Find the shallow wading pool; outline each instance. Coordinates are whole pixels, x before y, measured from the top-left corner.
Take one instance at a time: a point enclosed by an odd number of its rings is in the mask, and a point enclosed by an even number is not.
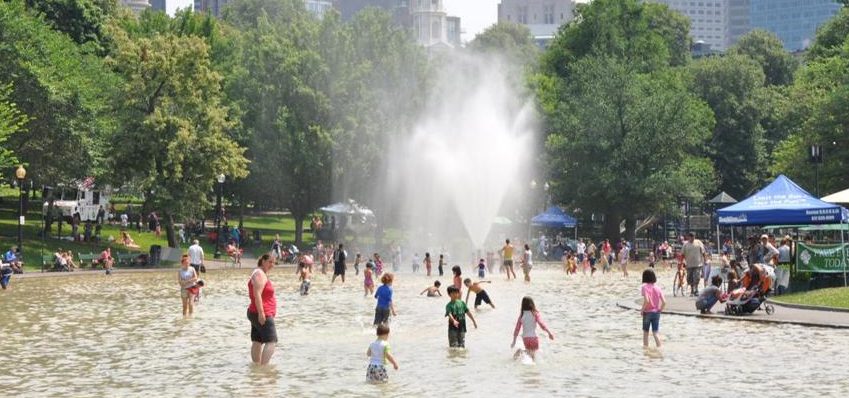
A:
[[[13,279],[12,290],[0,292],[0,335],[3,341],[0,386],[4,396],[262,396],[274,397],[359,396],[434,396],[470,394],[474,396],[596,396],[613,397],[672,396],[705,397],[757,392],[772,397],[849,396],[849,379],[846,375],[848,334],[844,330],[667,316],[661,318],[661,331],[666,341],[662,351],[643,350],[639,314],[616,307],[615,301],[638,296],[639,282],[637,271],[625,282],[620,274],[568,277],[554,267],[533,270],[533,284],[506,280],[494,274],[492,285],[484,285],[498,309],[483,309],[476,315],[480,328],[467,333],[467,352],[450,351],[447,347],[447,322],[443,317],[446,298],[427,298],[418,294],[436,279],[443,281],[443,292],[452,279],[400,273],[394,286],[398,316],[393,322],[390,343],[402,369],[390,372],[390,384],[374,386],[365,383],[366,350],[373,337],[373,298],[363,298],[361,277],[330,287],[329,276],[315,275],[310,296],[300,298],[293,269],[273,269],[271,274],[279,302],[277,325],[281,341],[271,367],[261,368],[250,365],[246,283],[250,269],[215,271],[203,275],[208,287],[193,319],[182,319],[175,272]],[[557,340],[541,339],[541,355],[536,366],[514,361],[509,347],[522,295],[531,294]]]

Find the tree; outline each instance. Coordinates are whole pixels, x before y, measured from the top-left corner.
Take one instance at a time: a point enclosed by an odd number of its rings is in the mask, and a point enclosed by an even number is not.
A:
[[[0,167],[7,169],[11,167],[18,161],[12,150],[5,145],[5,143],[11,135],[23,130],[28,120],[27,116],[19,111],[14,103],[10,101],[12,90],[12,84],[0,85]]]
[[[710,162],[704,155],[704,147],[713,127],[713,120],[710,108],[689,91],[687,75],[677,67],[689,61],[688,19],[662,5],[646,4],[632,0],[597,0],[589,4],[577,6],[577,19],[561,28],[543,56],[541,73],[534,77],[539,103],[546,120],[546,162],[555,200],[585,211],[604,214],[605,232],[609,238],[619,236],[620,221],[625,221],[627,233],[633,238],[635,218],[670,211],[677,204],[676,196],[699,197],[714,186],[715,180]]]
[[[815,40],[808,50],[806,56],[807,60],[812,61],[817,59],[830,57],[839,54],[844,44],[849,36],[849,7],[844,6],[836,15],[818,29]]]
[[[635,217],[670,211],[677,202],[675,196],[697,197],[713,187],[714,179],[712,168],[708,159],[700,155],[713,125],[710,108],[689,91],[682,71],[667,70],[644,74],[635,72],[618,60],[610,58],[587,57],[573,64],[573,77],[560,97],[558,112],[548,117],[552,131],[547,140],[547,156],[550,175],[554,178],[553,192],[557,200],[585,211],[605,213],[605,236],[618,237],[620,222],[625,219],[629,236],[633,233]]]
[[[102,53],[105,48],[106,24],[109,17],[118,7],[117,0],[25,0],[27,7],[44,18],[47,23],[54,29],[67,34],[72,40],[81,45],[89,44],[96,53]]]
[[[765,30],[757,29],[742,36],[734,46],[729,50],[729,54],[734,54],[747,56],[757,62],[763,70],[766,80],[766,85],[788,85],[792,83],[793,79],[793,75],[798,65],[797,61],[785,50],[782,41],[773,33]]]
[[[555,74],[566,77],[571,64],[583,57],[590,56],[612,57],[621,60],[623,64],[642,72],[647,72],[666,66],[677,66],[686,64],[690,57],[689,20],[684,16],[671,10],[666,5],[652,4],[642,4],[636,0],[596,0],[589,4],[578,5],[576,9],[577,16],[571,23],[562,26],[544,55],[542,65],[547,74]]]
[[[846,111],[849,106],[849,50],[845,47],[840,53],[826,58],[820,58],[810,62],[800,70],[790,96],[797,109],[787,118],[797,121],[789,138],[777,147],[773,161],[772,172],[786,174],[813,192],[817,191],[815,183],[815,166],[808,162],[808,153],[810,145],[819,145],[823,151],[823,163],[820,168],[820,193],[833,192],[844,189],[849,183],[845,170],[849,164],[849,141],[846,137],[846,132],[849,127],[849,116]]]
[[[247,161],[243,155],[245,150],[227,136],[227,131],[234,128],[237,122],[227,118],[228,110],[222,105],[221,76],[212,70],[208,47],[202,38],[194,37],[180,37],[169,33],[133,40],[123,31],[116,27],[114,34],[115,48],[108,62],[123,78],[116,101],[122,127],[112,138],[110,148],[112,177],[115,182],[133,181],[142,190],[149,205],[163,212],[169,247],[178,247],[174,230],[174,216],[196,216],[209,204],[205,197],[212,190],[216,175],[222,173],[234,180],[247,176]]]
[[[9,99],[28,117],[24,127],[28,133],[12,135],[7,143],[7,148],[13,148],[18,158],[28,165],[28,175],[37,183],[71,182],[89,176],[98,176],[103,173],[106,154],[104,143],[114,128],[114,115],[110,113],[109,104],[116,77],[104,64],[102,59],[84,51],[66,35],[52,29],[41,20],[27,11],[22,1],[0,2],[0,67],[0,81],[13,84]]]
[[[251,180],[260,186],[257,199],[288,209],[296,222],[296,244],[301,244],[304,220],[321,205],[328,203],[330,196],[331,169],[333,138],[337,128],[331,114],[330,100],[327,95],[328,68],[317,51],[318,23],[303,9],[303,3],[291,0],[268,0],[237,3],[228,10],[227,19],[239,24],[245,35],[244,69],[247,73],[241,85],[241,101],[252,104],[245,112],[242,120],[251,138],[250,153],[254,159]],[[278,9],[292,10],[292,13],[270,12]]]
[[[491,26],[482,32],[476,35],[472,41],[468,43],[467,48],[475,53],[503,56],[507,59],[509,63],[520,65],[536,66],[541,52],[539,48],[534,42],[530,31],[526,26],[503,21]]]
[[[708,148],[709,153],[720,179],[719,189],[723,190],[736,197],[746,196],[767,177],[767,147],[764,138],[764,131],[760,123],[765,113],[762,104],[763,87],[765,78],[760,66],[750,58],[737,55],[703,58],[691,65],[690,69],[693,76],[692,91],[706,102],[714,112],[716,122]]]

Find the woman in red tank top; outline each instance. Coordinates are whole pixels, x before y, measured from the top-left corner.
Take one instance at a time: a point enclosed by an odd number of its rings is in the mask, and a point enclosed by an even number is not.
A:
[[[274,264],[271,254],[264,254],[259,258],[257,267],[252,273],[248,282],[248,290],[250,301],[247,311],[247,316],[251,324],[251,338],[252,342],[251,357],[253,362],[262,365],[268,364],[274,352],[277,340],[276,328],[274,322],[274,318],[276,314],[276,300],[273,286],[267,275]]]

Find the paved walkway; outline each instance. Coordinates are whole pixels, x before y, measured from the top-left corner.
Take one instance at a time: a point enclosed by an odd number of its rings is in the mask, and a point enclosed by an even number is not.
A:
[[[775,311],[772,315],[768,315],[762,310],[747,315],[737,316],[724,315],[725,305],[719,302],[713,307],[714,314],[701,314],[695,308],[695,298],[689,297],[667,297],[667,306],[663,314],[735,320],[740,321],[751,321],[773,323],[782,323],[809,326],[840,328],[849,328],[849,312],[830,311],[794,308],[784,306],[774,302]],[[642,300],[637,298],[632,300],[622,300],[616,304],[620,307],[639,311]]]
[[[51,272],[29,271],[23,274],[19,274],[13,275],[12,279],[24,279],[44,277],[68,277],[103,273],[104,269],[97,269],[93,270],[87,267],[83,269],[79,269],[73,272]],[[172,267],[131,267],[116,265],[113,269],[113,273],[134,273],[157,272],[170,272],[175,270],[180,267],[177,264]],[[207,270],[228,269],[235,268],[228,259],[222,258],[218,259],[205,260],[205,265]],[[251,269],[256,267],[257,258],[243,258],[241,268],[246,269]],[[291,264],[280,264],[275,267],[295,267]]]

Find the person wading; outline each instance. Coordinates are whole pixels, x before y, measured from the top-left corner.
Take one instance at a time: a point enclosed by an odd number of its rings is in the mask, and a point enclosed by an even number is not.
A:
[[[270,254],[264,254],[258,261],[257,267],[252,273],[248,282],[248,290],[250,301],[247,311],[247,316],[251,324],[251,358],[253,363],[263,365],[268,364],[275,350],[277,339],[276,329],[274,319],[276,312],[276,300],[273,286],[268,277],[268,273],[275,264]]]

